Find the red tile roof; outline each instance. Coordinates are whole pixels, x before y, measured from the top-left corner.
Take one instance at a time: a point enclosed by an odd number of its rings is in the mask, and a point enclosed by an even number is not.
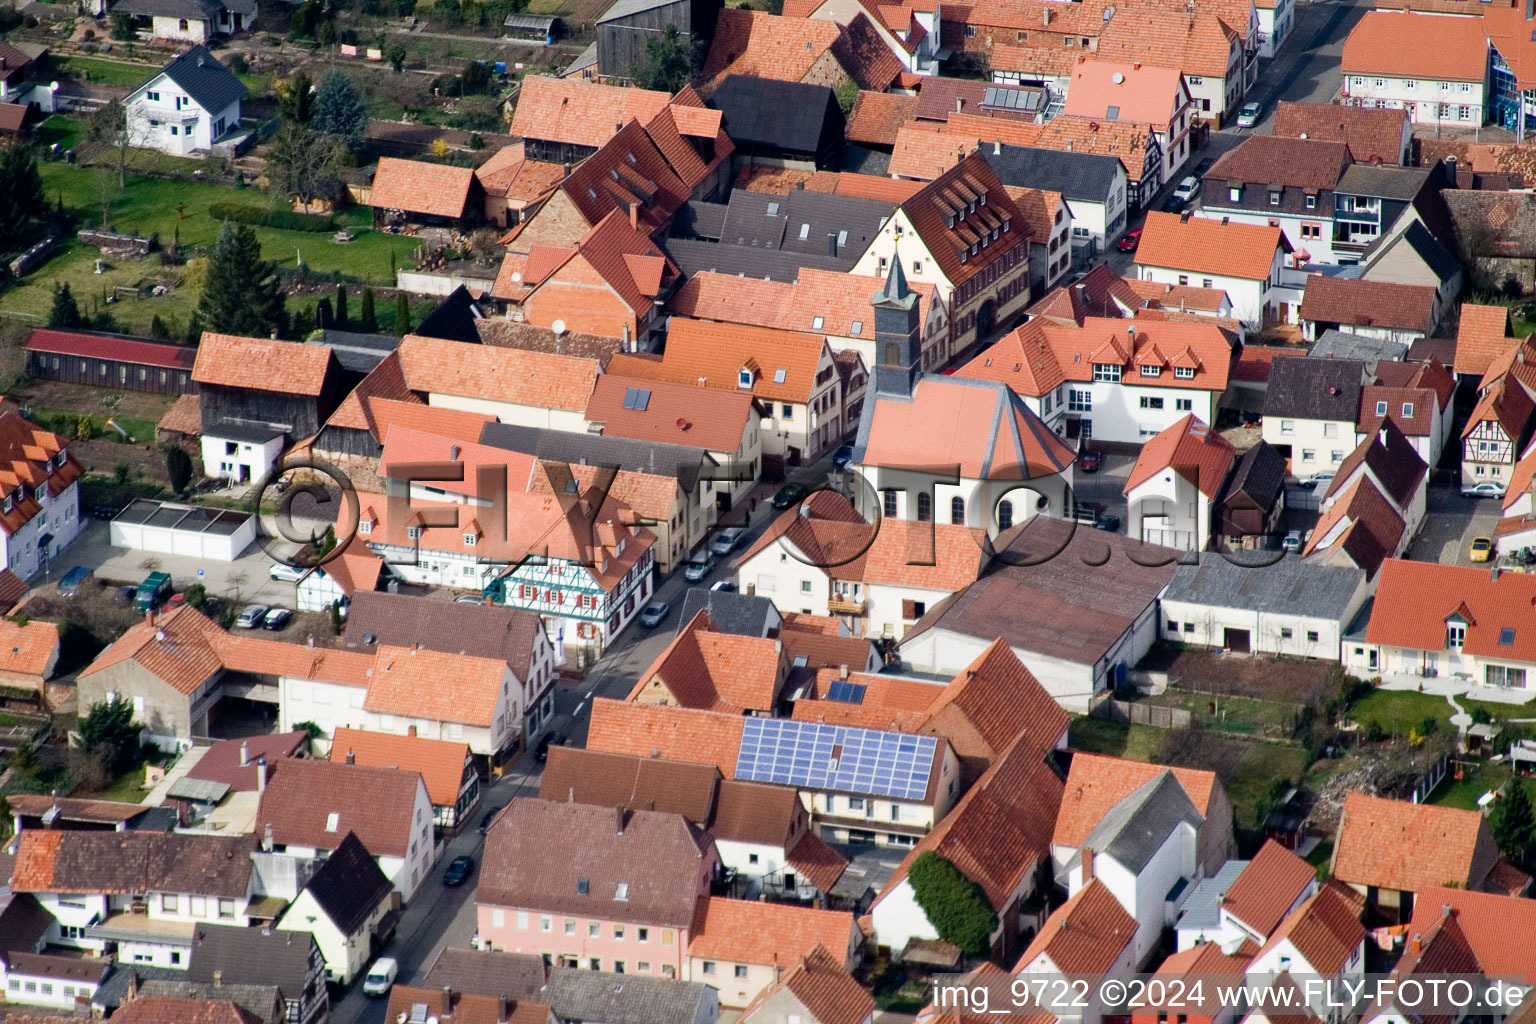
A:
[[[483,399],[487,401],[575,411],[584,411],[602,365],[595,359],[457,342],[410,335],[403,338],[398,351],[408,386],[414,391]]]
[[[355,834],[372,856],[406,857],[416,828],[413,816],[421,776],[415,771],[400,770],[305,759],[292,759],[273,775],[262,794],[254,827],[259,835],[270,825],[274,843],[333,851],[349,833]],[[331,828],[331,815],[337,823]]]
[[[0,103],[0,132],[19,133],[24,127],[29,107],[25,105],[6,103]]]
[[[453,437],[426,430],[417,429],[396,423],[388,428],[379,461],[378,475],[405,481],[412,472],[421,480],[419,467],[424,463],[462,465],[462,480],[436,479],[430,481],[433,486],[445,491],[473,497],[480,496],[480,477],[483,471],[505,469],[507,486],[515,491],[525,489],[534,474],[535,460],[533,456],[468,441],[456,441]]]
[[[672,707],[650,707],[599,697],[593,701],[587,746],[593,750],[714,765],[726,779],[734,778],[744,722],[743,716]]]
[[[323,346],[204,332],[197,350],[192,379],[196,383],[317,397],[324,389],[333,360],[331,348]]]
[[[846,961],[857,930],[852,912],[707,896],[697,904],[688,952],[691,958],[725,961],[731,963],[782,967],[794,963],[820,945],[842,964]]]
[[[1098,59],[1089,59],[1074,66],[1062,112],[1067,115],[1148,124],[1165,129],[1175,119],[1186,92],[1180,71],[1175,67],[1165,67],[1139,61],[1122,63]]]
[[[1273,840],[1268,840],[1231,885],[1222,900],[1222,908],[1259,935],[1268,936],[1304,891],[1316,880],[1316,871],[1311,865]]]
[[[1504,895],[1475,892],[1457,888],[1429,886],[1416,893],[1409,934],[1427,934],[1441,918],[1445,907],[1450,907],[1453,916],[1487,976],[1526,977],[1536,976],[1536,901]]]
[[[849,861],[812,831],[807,830],[786,854],[786,861],[794,871],[824,893],[830,891],[848,867]],[[751,785],[742,783],[729,783],[728,786]],[[716,833],[723,837],[725,833]]]
[[[465,215],[475,180],[475,170],[468,168],[388,157],[379,160],[368,203],[376,209],[398,210],[421,215],[456,219]]]
[[[125,1003],[112,1015],[122,1024],[166,1024],[173,1021],[177,1024],[260,1024],[262,1018],[238,1005],[231,999],[205,998],[189,998],[154,995],[142,995]]]
[[[413,736],[399,736],[338,726],[334,733],[330,756],[332,762],[347,762],[349,758],[361,765],[420,772],[426,786],[429,799],[436,806],[454,806],[459,796],[469,756],[468,743]]]
[[[1359,917],[1360,907],[1331,885],[1325,885],[1314,895],[1284,919],[1261,950],[1259,956],[1288,939],[1313,971],[1322,976],[1332,976],[1340,970],[1361,943],[1366,934]]]
[[[1508,307],[1463,303],[1460,308],[1454,371],[1459,375],[1482,375],[1493,360],[1507,349],[1518,345],[1518,341],[1510,337],[1510,316]]]
[[[1153,211],[1148,214],[1136,255],[1137,265],[1219,275],[1250,280],[1268,280],[1277,250],[1289,252],[1290,248],[1279,228],[1195,217],[1184,220],[1178,215]]]
[[[894,145],[899,127],[913,118],[917,102],[916,96],[866,91],[859,92],[848,118],[845,135],[848,141],[858,144],[887,147]]]
[[[729,73],[794,82],[803,80],[817,60],[833,46],[841,32],[840,26],[829,20],[789,18],[741,8],[726,8],[719,13],[714,37],[699,77],[713,90]]]
[[[822,327],[814,333],[832,337],[874,338],[874,322],[870,299],[884,282],[878,278],[802,267],[795,283],[746,278],[708,271],[695,274],[672,296],[669,306],[676,316],[792,331],[811,331],[814,318],[822,318]],[[910,289],[919,295],[920,317],[925,324],[934,287],[930,283],[909,284]]]
[[[1007,258],[1013,248],[1030,242],[1030,226],[984,157],[974,152],[938,176],[899,206],[945,277],[955,286],[987,271],[991,265]],[[995,228],[999,233],[990,245],[977,247]],[[966,213],[970,202],[978,202],[974,212]]]
[[[193,347],[118,335],[39,328],[31,332],[25,346],[29,352],[34,352],[101,359],[180,370],[191,370],[199,350]]]
[[[563,164],[536,161],[525,158],[524,143],[516,143],[499,149],[484,163],[475,168],[475,176],[487,194],[528,202],[533,202],[553,192],[565,177]]]
[[[1370,163],[1374,158],[1388,164],[1400,164],[1403,159],[1404,143],[1411,121],[1410,113],[1404,110],[1372,109],[1327,103],[1282,102],[1277,104],[1271,130],[1275,136],[1345,142],[1354,160]]]
[[[1345,798],[1333,856],[1332,875],[1346,883],[1414,893],[1427,888],[1452,884],[1468,889],[1477,889],[1499,856],[1484,816],[1478,811],[1428,805],[1351,793]],[[1378,606],[1384,601],[1392,605],[1390,597],[1378,590]],[[1444,619],[1442,614],[1440,634],[1443,647]],[[1448,592],[1418,590],[1417,594]],[[1531,606],[1528,599],[1524,604],[1527,615]]]
[[[1467,619],[1463,651],[1473,656],[1536,662],[1536,629],[1525,625],[1536,597],[1536,577],[1527,574],[1504,572],[1495,580],[1486,569],[1392,559],[1383,563],[1377,589],[1379,597],[1366,632],[1369,643],[1423,650],[1444,650],[1446,618],[1456,612]],[[1500,643],[1505,630],[1509,630],[1508,643]]]
[[[1124,488],[1127,495],[1153,477],[1170,468],[1192,484],[1208,499],[1215,499],[1236,461],[1235,447],[1191,413],[1162,431],[1143,446]]]
[[[1412,330],[1427,334],[1434,326],[1437,289],[1433,287],[1312,274],[1308,276],[1299,315],[1303,320],[1340,325],[1346,331],[1352,326]]]
[[[1368,75],[1475,82],[1482,83],[1487,75],[1489,43],[1481,20],[1476,18],[1447,18],[1442,16],[1404,12],[1370,11],[1356,24],[1343,44],[1341,67],[1344,75]]]
[[[876,897],[876,904],[899,888],[917,857],[930,850],[954,864],[966,877],[980,885],[995,909],[1004,909],[1030,871],[1049,860],[1051,836],[1063,793],[1063,783],[1033,743],[1021,735],[971,787],[957,804],[908,854]]]
[[[594,148],[600,148],[625,124],[632,120],[647,123],[669,104],[670,96],[664,92],[599,84],[578,77],[566,78],[529,76],[523,78],[511,124],[511,132],[522,137]]]
[[[1066,975],[1103,974],[1111,968],[1131,942],[1137,929],[1136,921],[1100,879],[1094,878],[1052,913],[1018,961],[1013,973],[1018,973],[1044,955],[1055,970]]]
[[[808,402],[817,388],[816,376],[824,358],[831,360],[824,336],[733,324],[729,325],[675,317],[669,323],[666,350],[662,360],[617,356],[609,364],[609,372],[718,390],[738,391],[749,396],[783,402]],[[750,389],[739,388],[739,372],[751,359],[759,367]]]
[[[680,629],[676,637],[637,678],[628,700],[649,703],[664,699],[679,706],[732,713],[752,711],[770,713],[775,710],[787,667],[780,643],[774,639],[718,632],[706,611],[701,610]]]
[[[628,362],[597,378],[583,415],[590,423],[602,425],[602,434],[734,454],[741,448],[754,412],[751,394],[707,388],[666,379],[658,380],[627,376],[623,371],[633,366]],[[636,391],[644,394],[644,406],[631,402]]]
[[[759,1020],[754,1012],[775,992],[786,990],[806,1009],[817,1024],[861,1024],[873,1013],[875,1006],[873,998],[845,969],[842,960],[818,944],[800,958],[798,964],[785,974],[779,984],[766,988],[743,1013],[741,1019],[748,1024]],[[777,1014],[765,1014],[763,1019],[777,1019]]]
[[[1166,769],[1162,766],[1104,755],[1076,752],[1073,757],[1052,839],[1052,844],[1074,848],[1080,847],[1093,828],[1114,805]],[[1171,768],[1175,777],[1183,787],[1191,802],[1202,815],[1210,815],[1211,795],[1219,783],[1214,773],[1193,768]]]
[[[680,205],[689,198],[691,186],[687,183],[643,125],[631,121],[600,149],[577,166],[561,185],[561,189],[581,213],[588,226],[596,225],[612,211],[619,210],[627,219],[631,205],[638,207],[637,219],[645,231],[653,231],[665,224]],[[579,236],[547,239],[553,244],[574,244]],[[535,216],[528,225],[539,225],[539,218]]]
[[[40,620],[21,623],[6,619],[0,621],[0,682],[30,687],[39,686],[49,671],[60,648],[59,627],[54,623]]]

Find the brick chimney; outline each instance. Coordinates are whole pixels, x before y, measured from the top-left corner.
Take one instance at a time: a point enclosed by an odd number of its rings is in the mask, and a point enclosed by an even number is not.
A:
[[[349,749],[345,756],[345,763],[349,765],[356,765],[356,758],[355,751]]]
[[[1085,846],[1081,851],[1082,879],[1082,884],[1085,885],[1094,878],[1094,861],[1095,853],[1093,849]]]

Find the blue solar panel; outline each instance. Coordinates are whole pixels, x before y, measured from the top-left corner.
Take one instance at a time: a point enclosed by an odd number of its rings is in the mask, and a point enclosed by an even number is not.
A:
[[[738,779],[776,783],[811,789],[826,789],[906,800],[921,800],[926,796],[937,746],[937,738],[790,720],[747,718],[735,773]]]
[[[854,684],[840,680],[831,684],[828,691],[828,700],[856,704],[861,704],[865,694],[867,687],[861,684]]]

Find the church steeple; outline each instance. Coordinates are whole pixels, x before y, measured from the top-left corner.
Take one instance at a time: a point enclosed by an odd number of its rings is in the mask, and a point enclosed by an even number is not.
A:
[[[911,396],[919,370],[921,353],[921,317],[917,294],[908,287],[898,250],[893,249],[885,286],[871,297],[875,321],[876,360],[874,372],[876,394]]]

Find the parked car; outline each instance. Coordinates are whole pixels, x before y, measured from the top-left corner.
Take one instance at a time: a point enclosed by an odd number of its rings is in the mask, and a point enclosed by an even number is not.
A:
[[[1296,530],[1291,530],[1283,539],[1281,545],[1283,550],[1287,552],[1299,552],[1303,546],[1302,536],[1300,531]]]
[[[114,605],[121,607],[126,607],[132,602],[137,591],[137,587],[133,585],[129,584],[119,586],[113,600]]]
[[[1473,498],[1502,498],[1504,494],[1504,487],[1499,483],[1485,481],[1471,486],[1462,486],[1461,491],[1462,497]]]
[[[1470,544],[1469,557],[1471,561],[1481,563],[1490,561],[1494,551],[1493,541],[1486,537],[1475,537]]]
[[[722,580],[715,583],[710,587],[710,591],[733,593],[738,592],[738,586],[734,583]]]
[[[854,452],[854,447],[850,444],[846,444],[838,448],[832,457],[833,465],[839,468],[846,467],[852,460]]]
[[[89,567],[77,566],[70,569],[61,580],[58,588],[61,595],[67,597],[74,597],[78,592],[80,585],[91,575],[92,571]]]
[[[479,830],[481,834],[487,834],[501,809],[499,808],[493,808],[485,813],[482,817],[479,826]]]
[[[713,567],[712,560],[707,558],[703,561],[687,563],[683,573],[685,581],[693,583],[700,582],[708,576]]]
[[[1106,532],[1119,532],[1121,521],[1119,516],[1111,514],[1103,514],[1096,517],[1093,523],[1094,528]]]
[[[803,500],[810,493],[810,489],[804,484],[791,482],[784,485],[772,496],[771,503],[774,508],[781,510],[787,509]]]
[[[642,609],[639,619],[641,626],[648,628],[654,628],[664,620],[670,609],[669,604],[663,601],[652,601]]]
[[[307,569],[283,563],[273,563],[269,569],[269,577],[273,580],[283,582],[296,582],[306,574]]]
[[[1325,491],[1332,483],[1336,475],[1334,471],[1326,470],[1317,473],[1301,481],[1301,486],[1309,490],[1321,487]]]
[[[280,631],[288,626],[293,617],[293,612],[283,608],[273,608],[268,612],[263,621],[263,627],[270,631]]]
[[[1180,182],[1172,194],[1173,198],[1179,199],[1183,204],[1193,200],[1200,191],[1201,185],[1200,179],[1192,175],[1187,175]]]
[[[1181,199],[1176,195],[1169,195],[1160,206],[1161,211],[1167,213],[1182,213],[1185,207],[1185,201]]]
[[[1216,162],[1214,157],[1205,157],[1200,160],[1193,173],[1202,180]]]
[[[1143,231],[1140,227],[1127,232],[1117,243],[1117,248],[1123,252],[1134,252],[1139,244]]]
[[[151,611],[170,598],[172,591],[172,582],[169,574],[162,572],[151,572],[136,589],[134,597],[134,608],[139,611]]]
[[[540,763],[547,761],[549,749],[553,746],[566,746],[569,742],[569,737],[561,732],[552,732],[544,735],[537,745],[535,753],[536,760]]]
[[[468,879],[474,868],[475,863],[474,858],[468,855],[461,855],[450,862],[444,872],[442,880],[444,885],[450,887],[462,886]]]
[[[1236,123],[1239,128],[1255,128],[1258,124],[1262,108],[1258,102],[1248,102],[1240,109]]]
[[[1101,459],[1099,453],[1091,451],[1081,452],[1078,458],[1078,467],[1082,472],[1089,473],[1097,473],[1100,467]]]
[[[259,604],[252,604],[245,607],[235,621],[235,625],[240,628],[254,629],[263,624],[271,609],[267,606]]]
[[[380,957],[374,963],[365,977],[363,985],[363,993],[368,996],[382,996],[387,995],[398,975],[398,962],[392,957]]]
[[[722,557],[727,556],[741,543],[745,536],[745,530],[741,528],[731,527],[722,530],[716,534],[711,544],[711,551],[714,555]]]

